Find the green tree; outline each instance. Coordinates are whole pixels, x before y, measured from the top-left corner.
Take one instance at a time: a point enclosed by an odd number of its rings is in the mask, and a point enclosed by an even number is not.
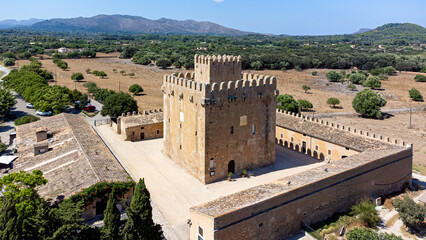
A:
[[[380,240],[403,240],[403,238],[392,233],[392,234],[385,233],[381,233],[378,235],[379,239]]]
[[[258,61],[255,61],[250,64],[251,68],[257,70],[261,70],[263,67],[263,63],[261,61],[257,60]]]
[[[121,70],[120,73],[120,74],[125,75],[126,71],[125,70]]]
[[[33,122],[40,120],[40,118],[36,116],[32,115],[27,115],[25,116],[24,116],[15,120],[14,122],[15,126],[17,126]]]
[[[288,111],[296,113],[299,113],[300,111],[298,102],[294,99],[292,95],[286,94],[282,95],[279,95],[277,98],[277,108],[282,109],[280,110]]]
[[[309,86],[305,85],[303,85],[302,88],[305,92],[306,94],[311,88]]]
[[[100,76],[102,79],[106,77],[108,75],[103,71],[98,71],[96,75],[96,76]]]
[[[355,228],[351,230],[346,234],[346,238],[349,240],[379,240],[378,234],[374,231],[372,229],[364,228]]]
[[[90,93],[94,93],[99,89],[96,83],[94,82],[87,82],[82,85],[86,88],[87,88],[88,92]]]
[[[332,98],[328,98],[326,104],[327,102],[327,104],[332,106],[333,109],[334,107],[335,109],[336,105],[340,104],[340,100],[338,98],[330,97]]]
[[[9,90],[5,89],[0,87],[0,115],[6,115],[10,110],[16,103],[15,97],[13,96]]]
[[[90,100],[87,94],[82,94],[84,95],[81,95],[78,101],[79,103],[78,102],[78,107],[81,109],[88,105],[90,102]]]
[[[4,66],[14,66],[15,64],[15,59],[13,58],[5,58],[3,61]]]
[[[63,70],[66,70],[68,67],[68,63],[67,62],[60,60],[62,61],[58,62],[57,66]]]
[[[410,98],[414,100],[415,101],[423,101],[423,97],[419,91],[415,88],[411,88],[413,89],[409,90],[409,94]]]
[[[172,65],[170,64],[172,64],[170,60],[165,58],[160,58],[162,59],[158,59],[156,62],[156,65],[161,68],[164,69],[170,66]]]
[[[365,89],[362,91],[357,93],[356,97],[352,100],[352,105],[356,112],[366,117],[374,117],[379,118],[382,116],[380,111],[381,107],[385,106],[387,102],[376,93],[373,91],[369,89]]]
[[[370,77],[365,81],[362,83],[363,86],[372,88],[373,89],[380,88],[381,86],[381,82],[379,78],[380,77],[373,76],[371,77]]]
[[[380,220],[379,214],[378,213],[373,202],[369,199],[365,199],[358,204],[354,206],[351,208],[352,212],[353,215],[358,217],[358,219],[362,221],[364,225],[368,227],[373,228],[377,227],[378,223]]]
[[[383,67],[383,72],[388,75],[390,76],[395,75],[396,75],[397,71],[396,70],[393,66],[388,66],[384,68]]]
[[[422,226],[424,219],[425,221],[426,211],[426,206],[424,206],[420,204],[415,203],[412,199],[405,195],[404,199],[397,199],[392,203],[395,207],[399,214],[400,218],[407,227],[413,228],[415,229],[421,226]]]
[[[109,196],[109,197],[106,210],[104,212],[104,225],[102,229],[102,230],[104,237],[103,239],[114,240],[119,240],[121,239],[119,233],[121,224],[120,217],[120,212],[116,206],[116,204],[115,189],[113,188]]]
[[[83,74],[79,72],[75,73],[73,73],[71,77],[72,80],[79,81],[83,80],[84,78]]]
[[[133,93],[135,95],[140,93],[144,91],[142,87],[141,86],[137,84],[134,84],[129,87],[129,91]]]
[[[162,236],[161,226],[153,222],[152,217],[152,209],[150,201],[150,193],[146,187],[143,179],[140,179],[138,183],[135,187],[135,189],[130,206],[127,210],[128,218],[123,230],[123,239],[128,240],[138,239],[151,240],[162,239],[161,234]]]
[[[15,203],[17,213],[21,216],[29,216],[35,213],[38,204],[43,201],[39,196],[36,188],[47,183],[47,180],[43,177],[43,173],[39,170],[34,170],[31,174],[23,171],[11,173],[7,175],[0,178],[0,189],[4,189],[3,196],[4,194],[5,199],[9,199]]]
[[[333,82],[337,82],[341,81],[344,77],[339,73],[333,70],[332,70],[328,72],[327,72],[326,76],[329,81]]]
[[[135,75],[135,73],[130,73],[128,74],[130,77],[134,77]]]
[[[312,71],[311,75],[312,73],[312,76],[316,76],[318,72],[316,71]]]
[[[0,217],[0,239],[9,240],[18,240],[23,239],[22,232],[22,217],[17,213],[14,200],[10,198],[5,198],[1,206]]]
[[[354,84],[361,84],[366,80],[366,76],[364,74],[358,73],[354,73],[349,76],[349,81],[350,81]]]
[[[90,74],[91,73],[91,69],[89,68],[87,68],[86,71],[87,74]]]
[[[104,116],[109,115],[110,117],[115,119],[123,113],[131,112],[139,110],[138,109],[137,102],[128,94],[122,92],[118,92],[120,93],[113,94],[107,97],[104,103],[101,113]]]
[[[301,99],[297,101],[299,105],[301,110],[312,109],[313,107],[312,103],[307,100],[303,99]]]
[[[417,74],[414,78],[415,81],[418,82],[426,82],[426,76],[419,74]]]

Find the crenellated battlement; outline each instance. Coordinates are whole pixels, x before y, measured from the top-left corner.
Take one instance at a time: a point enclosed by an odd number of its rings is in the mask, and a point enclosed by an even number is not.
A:
[[[284,114],[300,120],[301,121],[307,121],[315,123],[319,125],[336,129],[360,136],[369,138],[380,141],[399,146],[406,147],[413,147],[413,144],[404,141],[400,139],[387,137],[385,136],[355,128],[355,127],[348,126],[338,123],[330,121],[326,121],[321,119],[305,116],[301,114],[297,114],[292,112],[277,109],[277,114]]]
[[[193,100],[197,95],[202,105],[214,104],[219,101],[222,102],[230,102],[238,100],[246,101],[248,99],[271,97],[275,98],[278,92],[276,91],[277,81],[275,77],[265,76],[261,75],[249,80],[241,80],[217,83],[207,84],[194,81],[190,79],[182,78],[182,76],[189,76],[189,74],[182,74],[182,73],[177,76],[169,75],[164,76],[164,84],[161,90],[166,94],[175,95],[186,94],[190,94]]]
[[[240,63],[243,61],[242,60],[241,56],[223,55],[217,55],[219,56],[211,55],[205,55],[207,56],[201,55],[197,55],[197,53],[194,57],[194,64],[225,64],[236,63]]]

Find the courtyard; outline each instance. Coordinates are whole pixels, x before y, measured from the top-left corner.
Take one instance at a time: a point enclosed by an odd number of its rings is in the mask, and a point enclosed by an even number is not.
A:
[[[212,200],[256,186],[264,184],[326,164],[325,162],[320,162],[304,154],[290,150],[278,145],[276,147],[276,160],[275,164],[271,166],[249,171],[250,178],[242,178],[239,176],[234,176],[232,181],[230,182],[225,179],[208,185],[204,185],[174,162],[167,156],[162,153],[163,139],[158,139],[135,142],[125,141],[107,125],[97,126],[97,129],[103,138],[117,156],[134,180],[144,178],[151,195],[152,200],[158,208],[172,228],[176,235],[181,239],[189,239],[189,229],[187,223],[189,216],[189,208]]]

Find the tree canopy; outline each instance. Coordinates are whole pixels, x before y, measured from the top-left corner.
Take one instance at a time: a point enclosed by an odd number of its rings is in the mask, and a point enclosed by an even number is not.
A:
[[[294,99],[292,95],[288,94],[283,94],[285,95],[279,95],[277,98],[277,108],[282,109],[280,110],[288,111],[296,113],[299,113],[300,111],[298,102]]]
[[[14,97],[8,89],[2,88],[0,86],[0,116],[2,115],[6,115],[10,110],[16,103],[15,97]]]
[[[382,107],[386,105],[386,100],[382,98],[376,93],[369,89],[365,89],[362,91],[357,93],[356,97],[352,100],[352,105],[356,112],[366,117],[380,118],[382,115],[380,110],[381,108]]]
[[[104,116],[108,115],[112,118],[116,118],[122,114],[123,113],[131,112],[139,110],[138,109],[137,102],[128,94],[127,93],[119,92],[120,93],[112,94],[106,98],[101,113]]]
[[[83,80],[84,78],[83,74],[79,72],[75,73],[73,73],[71,77],[72,80],[79,81]]]
[[[129,87],[129,91],[136,95],[137,94],[138,94],[144,91],[142,87],[138,84],[134,84]]]

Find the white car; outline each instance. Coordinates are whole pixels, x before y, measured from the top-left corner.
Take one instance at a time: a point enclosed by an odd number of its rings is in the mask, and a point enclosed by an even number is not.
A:
[[[43,116],[50,116],[54,114],[50,111],[44,112],[40,111],[36,111],[36,115]]]
[[[34,108],[34,105],[30,104],[32,103],[27,103],[29,104],[26,104],[26,108],[30,108],[30,109]]]

